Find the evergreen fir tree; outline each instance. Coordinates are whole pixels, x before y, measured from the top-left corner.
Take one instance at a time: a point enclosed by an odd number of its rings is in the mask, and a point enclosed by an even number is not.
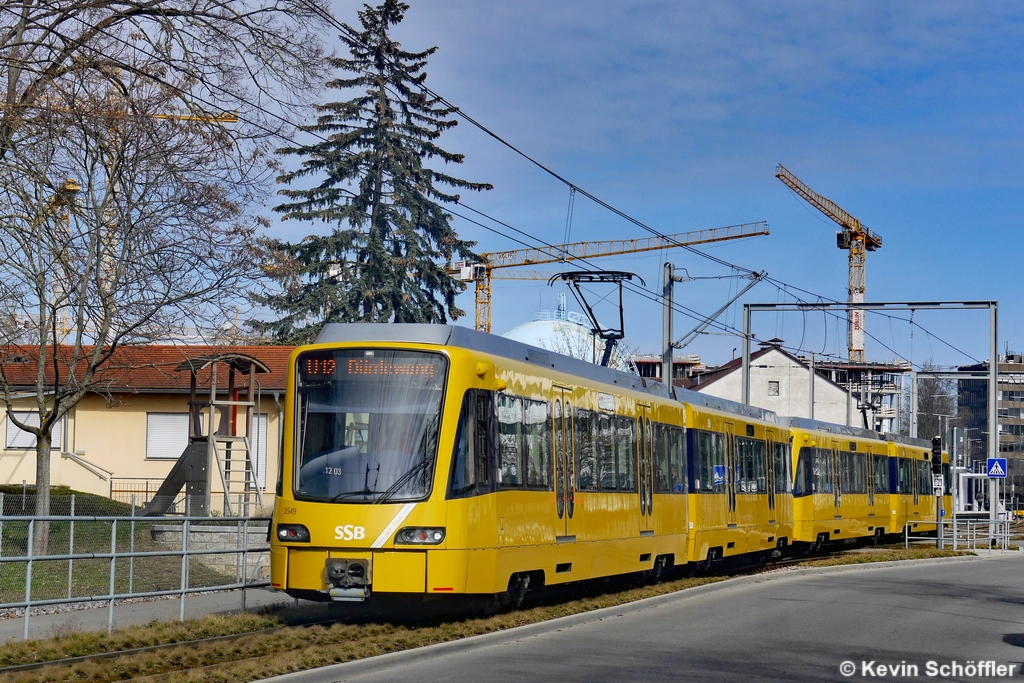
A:
[[[256,296],[256,301],[277,312],[279,319],[271,322],[249,321],[252,328],[283,343],[311,342],[324,322],[443,322],[465,314],[455,304],[455,296],[466,288],[445,272],[453,257],[474,258],[473,243],[461,240],[450,225],[451,217],[438,202],[458,202],[460,197],[438,187],[483,191],[492,185],[465,181],[424,166],[424,160],[439,159],[447,163],[461,163],[464,155],[447,152],[436,143],[442,132],[456,125],[454,109],[423,93],[427,59],[437,48],[407,53],[388,34],[401,21],[409,5],[395,0],[386,0],[376,8],[366,5],[358,14],[363,30],[349,28],[340,36],[352,57],[332,59],[332,66],[350,75],[327,83],[327,87],[359,94],[348,101],[317,105],[317,122],[302,129],[323,139],[314,144],[285,148],[281,153],[304,157],[300,168],[278,178],[289,185],[305,179],[322,179],[314,188],[281,190],[289,201],[274,208],[284,219],[326,223],[334,228],[327,236],[312,235],[297,243],[271,240],[265,245],[271,257],[270,275],[280,286],[280,291]]]

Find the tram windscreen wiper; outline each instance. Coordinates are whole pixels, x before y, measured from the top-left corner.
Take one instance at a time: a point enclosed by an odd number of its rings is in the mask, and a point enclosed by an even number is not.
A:
[[[384,503],[392,497],[413,478],[417,473],[424,471],[432,461],[428,458],[425,458],[418,462],[397,479],[378,499],[374,501],[375,504]]]
[[[386,493],[386,492],[379,491],[368,489],[357,490],[342,492],[332,497],[328,502],[332,503],[350,497],[363,496],[367,496]]]

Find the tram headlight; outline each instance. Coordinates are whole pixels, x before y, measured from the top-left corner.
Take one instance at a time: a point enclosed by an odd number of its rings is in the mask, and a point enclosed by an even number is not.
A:
[[[296,524],[277,524],[277,539],[282,542],[309,543],[311,539],[309,531],[304,525]]]
[[[395,537],[395,545],[437,545],[444,541],[445,535],[445,528],[441,527],[407,527],[399,530]]]

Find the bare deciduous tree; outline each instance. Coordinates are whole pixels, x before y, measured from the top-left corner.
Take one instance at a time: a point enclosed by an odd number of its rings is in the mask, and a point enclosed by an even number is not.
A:
[[[257,214],[271,177],[271,153],[293,114],[323,80],[321,14],[309,4],[284,0],[219,0],[52,2],[26,1],[0,4],[0,73],[6,86],[0,116],[0,330],[7,351],[0,359],[0,379],[8,422],[36,435],[36,514],[49,513],[50,453],[53,428],[89,391],[96,391],[116,349],[174,336],[182,326],[208,329],[226,321],[255,267],[249,245],[261,220]],[[17,391],[34,403],[39,423],[18,418],[13,408]],[[27,360],[36,371],[29,382],[10,362]],[[237,122],[217,115],[239,110]],[[45,550],[45,530],[36,541],[37,550]]]
[[[571,357],[593,363],[599,363],[604,353],[605,341],[575,322],[564,320],[551,322],[550,337],[539,340],[538,344],[543,348]],[[632,357],[638,353],[637,349],[618,344],[613,348],[609,362],[610,367],[633,374],[637,372]]]
[[[116,69],[166,88],[178,112],[200,115],[212,112],[242,110],[243,118],[231,135],[237,140],[272,140],[274,135],[289,128],[286,114],[307,106],[311,95],[319,90],[326,70],[320,37],[325,33],[324,13],[310,0],[96,0],[86,3],[70,0],[0,2],[0,70],[5,88],[0,116],[0,154],[6,154],[22,142],[19,130],[50,105],[50,98],[85,71],[105,72]]]
[[[920,438],[928,440],[935,436],[943,436],[945,428],[959,425],[957,395],[957,385],[955,380],[936,377],[930,373],[937,372],[943,369],[929,360],[923,364],[918,374],[917,385],[917,433]],[[908,386],[902,423],[906,426],[903,430],[909,434],[910,416],[910,403]]]

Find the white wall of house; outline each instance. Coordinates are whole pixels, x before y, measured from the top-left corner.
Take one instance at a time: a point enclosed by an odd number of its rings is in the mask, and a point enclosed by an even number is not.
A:
[[[188,394],[140,393],[104,397],[90,394],[68,413],[59,443],[55,440],[51,454],[51,483],[101,495],[111,495],[111,478],[116,482],[149,480],[154,488],[169,472],[187,441]],[[280,416],[272,397],[264,396],[260,403],[252,445],[260,486],[272,496],[278,473]],[[4,439],[0,453],[0,484],[34,484],[36,460],[34,443],[26,443],[22,432],[0,412],[0,436]],[[26,400],[15,404],[16,410],[34,410],[34,403]],[[211,479],[211,490],[216,494],[224,488],[215,474]],[[180,432],[154,429],[161,422],[180,427]],[[237,426],[240,434],[245,434],[244,410],[240,410]],[[177,416],[179,420],[167,420],[168,416]],[[62,456],[62,452],[76,457]]]
[[[773,349],[752,361],[750,370],[751,404],[774,411],[782,416],[810,417],[809,384],[809,370],[807,366],[780,351]],[[839,424],[847,424],[847,391],[816,373],[814,390],[815,396],[813,417],[818,420]],[[742,401],[742,372],[739,368],[706,385],[695,387],[698,391],[729,400]],[[853,424],[858,426],[864,424],[854,401],[852,411]]]

